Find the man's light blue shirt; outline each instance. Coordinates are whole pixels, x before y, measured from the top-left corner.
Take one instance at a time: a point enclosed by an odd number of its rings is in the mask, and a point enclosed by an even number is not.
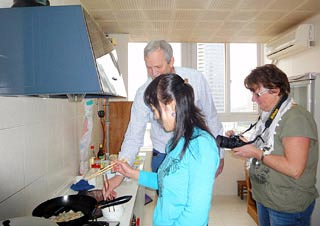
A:
[[[150,77],[137,91],[131,110],[130,122],[129,122],[125,137],[121,147],[121,151],[119,154],[119,159],[126,159],[131,164],[133,163],[138,152],[143,145],[145,132],[147,123],[151,123],[150,137],[152,142],[153,148],[162,153],[165,153],[165,147],[169,140],[172,136],[172,132],[166,132],[158,121],[153,119],[153,113],[149,107],[144,103],[144,93],[148,85],[151,83],[152,79]],[[183,78],[188,80],[188,83],[194,88],[195,102],[196,106],[200,108],[206,119],[208,127],[214,136],[223,135],[223,127],[218,117],[217,111],[212,98],[208,83],[203,74],[196,70],[189,68],[175,67],[175,73]],[[224,154],[223,149],[220,149],[220,158],[223,158]]]

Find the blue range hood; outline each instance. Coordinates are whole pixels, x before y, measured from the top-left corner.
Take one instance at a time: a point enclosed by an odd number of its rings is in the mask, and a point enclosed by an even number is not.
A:
[[[68,96],[85,97],[127,96],[122,76],[117,63],[117,56],[112,44],[88,13],[81,6],[75,5],[73,6],[53,6],[31,7],[5,8],[0,9],[0,96],[34,96],[63,98]]]

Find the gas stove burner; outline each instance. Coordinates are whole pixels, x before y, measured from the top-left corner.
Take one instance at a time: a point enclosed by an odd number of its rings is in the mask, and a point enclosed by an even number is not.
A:
[[[120,224],[120,222],[116,222],[114,221],[110,222],[104,221],[93,221],[89,222],[85,224],[82,225],[85,226],[119,226]]]
[[[109,226],[109,223],[105,221],[92,221],[94,222],[89,222],[83,225],[84,226]]]

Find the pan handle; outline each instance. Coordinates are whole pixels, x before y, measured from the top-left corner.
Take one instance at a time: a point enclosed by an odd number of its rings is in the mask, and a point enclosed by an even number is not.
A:
[[[99,208],[101,209],[104,208],[117,205],[123,204],[131,200],[132,196],[130,195],[126,196],[122,196],[112,200],[108,201],[103,201],[99,202],[98,207]]]

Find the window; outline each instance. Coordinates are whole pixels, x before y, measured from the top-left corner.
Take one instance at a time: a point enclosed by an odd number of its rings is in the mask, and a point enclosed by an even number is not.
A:
[[[244,86],[244,80],[247,75],[257,66],[257,45],[249,43],[242,44],[238,44],[232,43],[230,45],[230,112],[256,112],[257,109],[255,104],[251,101],[251,93]]]
[[[251,100],[251,94],[244,86],[244,79],[258,64],[258,45],[254,43],[233,43],[229,44],[219,43],[197,43],[197,69],[204,74],[208,81],[215,104],[221,119],[226,122],[239,121],[250,121],[255,119],[257,114],[257,106]]]
[[[145,67],[143,50],[146,45],[146,43],[129,43],[128,46],[128,99],[129,101],[133,101],[135,94],[137,90],[147,79],[147,72]]]
[[[209,84],[210,90],[213,95],[214,102],[218,112],[225,112],[225,104],[226,106],[225,99],[225,45],[222,43],[198,43],[197,48],[197,70],[203,73],[207,80]]]

